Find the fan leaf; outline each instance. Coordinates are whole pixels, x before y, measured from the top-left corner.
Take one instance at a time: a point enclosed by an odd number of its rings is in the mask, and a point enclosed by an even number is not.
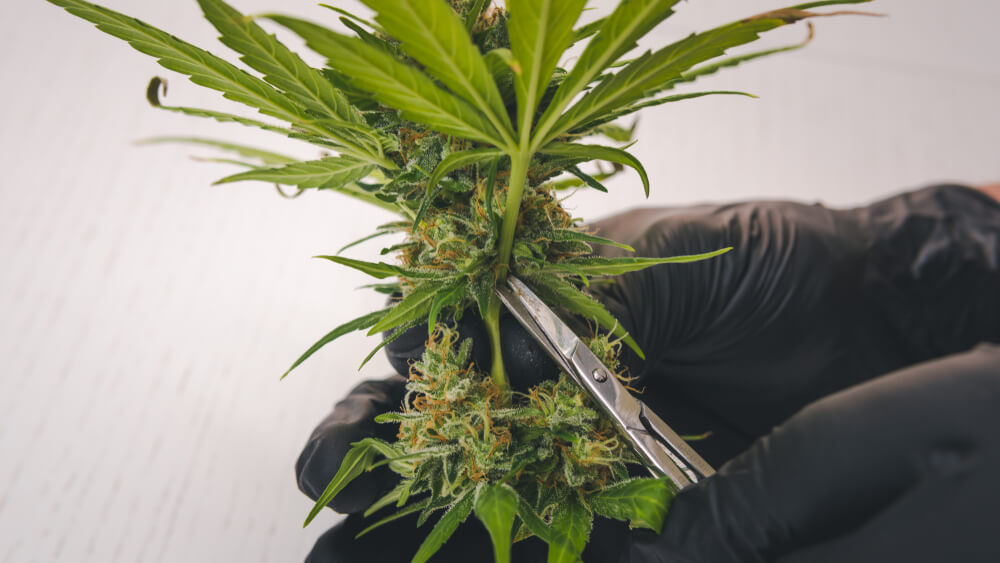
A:
[[[689,263],[709,259],[730,251],[733,247],[729,247],[702,254],[655,258],[633,257],[608,258],[600,257],[590,257],[574,259],[559,263],[547,264],[543,267],[542,272],[580,274],[592,276],[609,275],[619,275],[629,272],[639,271],[656,265],[676,263]]]
[[[419,70],[400,61],[384,50],[373,46],[358,38],[348,37],[303,20],[286,16],[268,15],[267,17],[298,34],[311,49],[326,57],[331,68],[345,76],[356,86],[369,93],[382,104],[400,110],[405,118],[425,125],[437,131],[498,146],[505,146],[497,132],[484,115],[467,102],[436,85],[431,78]]]
[[[346,454],[338,470],[324,491],[320,496],[304,522],[303,526],[307,526],[338,493],[352,481],[369,468],[377,452],[371,444],[363,441],[355,444]]]
[[[137,50],[154,57],[164,67],[188,76],[196,84],[222,92],[224,97],[253,107],[264,113],[291,123],[307,123],[309,119],[302,107],[283,95],[263,80],[257,78],[216,56],[135,18],[80,0],[48,0],[52,3],[94,24],[102,31],[124,40]]]
[[[586,0],[508,0],[507,5],[511,15],[508,25],[512,53],[521,71],[515,75],[516,92],[518,104],[518,123],[522,136],[529,132],[540,100],[551,79],[559,60],[574,39],[573,27],[583,10]]]
[[[473,510],[474,495],[472,491],[467,491],[444,515],[430,532],[412,559],[412,563],[423,563],[433,556],[455,531],[461,523],[465,521]]]
[[[407,54],[423,65],[425,71],[442,82],[450,90],[479,109],[507,142],[511,142],[511,125],[499,91],[478,49],[472,42],[465,24],[445,0],[361,0],[368,6],[377,12],[376,19],[390,35],[399,40]]]
[[[574,493],[555,509],[550,530],[548,563],[576,563],[580,561],[580,557],[587,542],[592,525],[592,515]]]
[[[698,64],[724,54],[728,49],[754,41],[764,32],[807,18],[834,14],[819,14],[795,8],[787,8],[754,16],[700,33],[696,33],[654,52],[648,52],[630,63],[617,73],[606,77],[559,118],[552,131],[556,134],[570,130],[643,98],[672,81],[681,78],[684,72]],[[847,0],[849,4],[857,0]]]
[[[312,355],[327,344],[348,333],[369,328],[374,325],[386,315],[389,313],[390,309],[385,309],[364,315],[337,327],[325,335],[315,343],[292,364],[281,377],[282,380],[292,371]]]
[[[403,324],[425,319],[429,314],[435,296],[444,289],[444,284],[433,282],[426,282],[420,286],[396,304],[387,315],[369,329],[369,335],[390,330]]]
[[[649,181],[645,169],[639,160],[629,153],[621,149],[597,145],[587,145],[571,143],[552,143],[538,151],[543,154],[566,157],[579,162],[594,160],[604,160],[630,166],[640,175],[646,196],[649,197]]]
[[[255,180],[295,186],[301,189],[312,188],[328,189],[340,187],[362,179],[374,170],[374,165],[351,157],[328,157],[318,160],[298,162],[275,168],[261,168],[232,175],[218,180],[214,184],[221,184],[239,181]]]
[[[667,512],[675,494],[674,487],[667,477],[655,479],[636,479],[609,486],[600,492],[588,497],[588,502],[595,513],[610,518],[629,521],[632,528],[640,527],[651,529],[659,535]]]
[[[485,486],[478,490],[475,503],[475,514],[489,532],[493,544],[496,563],[509,563],[514,520],[518,509],[519,496],[508,484],[500,483],[492,485]]]
[[[534,146],[542,146],[560,133],[552,127],[570,102],[607,68],[625,53],[635,47],[637,40],[673,13],[672,7],[680,0],[635,0],[620,3],[613,13],[602,21],[595,37],[591,39],[569,74],[562,82],[541,118],[532,136]]]
[[[315,257],[325,259],[346,266],[353,268],[378,279],[383,279],[393,276],[398,276],[407,278],[426,279],[437,279],[449,277],[449,274],[438,271],[428,271],[404,268],[382,262],[375,263],[352,259],[340,256],[319,255]]]

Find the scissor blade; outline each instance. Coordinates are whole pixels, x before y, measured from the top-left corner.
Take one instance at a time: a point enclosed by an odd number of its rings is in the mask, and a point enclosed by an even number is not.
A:
[[[506,284],[496,288],[497,294],[510,311],[555,360],[562,369],[587,391],[601,408],[613,421],[651,470],[668,476],[680,489],[703,477],[699,467],[694,468],[686,462],[688,456],[678,455],[669,438],[677,435],[657,417],[649,417],[650,410],[629,392],[566,324],[520,280],[510,275]],[[658,432],[660,424],[668,432]],[[692,452],[694,458],[702,459]]]
[[[577,346],[583,343],[570,327],[564,322],[525,284],[519,279],[513,276],[508,276],[506,287],[502,284],[496,288],[496,293],[505,305],[532,334],[536,339],[546,345],[553,347],[564,357],[569,357]]]

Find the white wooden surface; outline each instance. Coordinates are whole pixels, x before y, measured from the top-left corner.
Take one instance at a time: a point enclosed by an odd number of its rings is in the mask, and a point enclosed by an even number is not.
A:
[[[287,147],[266,135],[153,110],[142,99],[146,81],[154,74],[172,76],[167,103],[224,108],[232,105],[166,72],[142,55],[41,0],[9,2],[0,47],[2,68],[0,148],[0,356],[7,371],[0,380],[0,562],[81,562],[300,561],[316,537],[337,518],[329,513],[304,531],[299,525],[311,503],[296,491],[291,466],[312,427],[354,382],[389,372],[381,357],[359,374],[354,369],[373,341],[354,335],[330,346],[281,384],[276,378],[299,353],[333,325],[380,305],[378,296],[352,289],[365,282],[360,275],[309,258],[361,236],[384,215],[332,194],[311,194],[294,201],[280,200],[268,185],[208,186],[229,169],[188,159],[208,152],[179,147],[136,148],[133,140],[159,134],[200,134]],[[635,152],[647,165],[654,182],[650,205],[776,197],[850,205],[939,179],[975,182],[1000,180],[1000,40],[994,28],[1000,9],[993,0],[878,0],[870,8],[892,14],[888,19],[844,18],[817,21],[817,40],[806,50],[749,65],[704,82],[704,88],[746,89],[762,97],[703,99],[653,110],[644,115]],[[109,0],[105,2],[225,55],[193,1]],[[765,0],[692,0],[655,33],[651,46],[700,28],[781,5]],[[613,182],[613,195],[581,194],[570,200],[577,213],[590,218],[642,203],[637,178],[627,175]],[[247,13],[273,9],[330,21],[329,13],[306,0],[236,2]],[[777,32],[768,44],[798,41],[806,32],[800,27]],[[351,255],[371,258],[379,247],[369,244]],[[316,153],[310,147],[294,146],[286,150],[305,157]]]

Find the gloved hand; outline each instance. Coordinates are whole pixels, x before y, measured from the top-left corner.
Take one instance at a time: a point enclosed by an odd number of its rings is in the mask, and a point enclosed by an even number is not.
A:
[[[632,563],[679,562],[746,563],[934,562],[993,563],[1000,560],[997,509],[1000,499],[1000,346],[983,344],[972,351],[916,365],[836,393],[811,404],[721,468],[715,476],[678,493],[660,536],[636,532],[629,559]]]
[[[977,191],[956,187],[938,187],[899,196],[862,208],[844,211],[784,202],[633,211],[598,223],[600,234],[633,245],[638,255],[659,256],[696,253],[734,245],[734,252],[703,263],[663,266],[624,276],[598,294],[646,351],[647,360],[626,359],[646,389],[643,399],[681,433],[713,432],[710,438],[692,445],[710,462],[718,466],[811,401],[901,367],[969,348],[979,341],[1000,341],[1000,255],[1000,205]],[[315,482],[321,490],[334,472],[314,471],[312,463],[300,464],[300,483]],[[366,412],[354,412],[360,421],[397,405],[366,403]],[[337,467],[343,450],[327,455]],[[619,253],[618,249],[600,249],[606,255]],[[591,547],[601,543],[595,535]]]

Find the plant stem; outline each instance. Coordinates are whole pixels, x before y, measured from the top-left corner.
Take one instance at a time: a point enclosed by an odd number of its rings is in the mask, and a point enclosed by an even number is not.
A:
[[[504,280],[509,270],[509,264],[517,221],[531,153],[527,151],[522,152],[511,156],[511,170],[502,225],[500,234],[497,277],[498,282]]]
[[[526,151],[511,155],[511,171],[503,220],[500,234],[496,281],[501,284],[508,274],[514,236],[531,153]],[[501,304],[495,294],[490,300],[485,321],[486,329],[489,334],[492,354],[492,362],[491,375],[496,385],[505,391],[509,386],[503,362],[499,328]]]
[[[509,383],[506,376],[502,353],[499,326],[499,321],[501,309],[501,302],[494,294],[490,299],[487,312],[487,316],[484,320],[487,332],[489,336],[492,356],[491,376],[497,387],[504,391],[509,388]]]

